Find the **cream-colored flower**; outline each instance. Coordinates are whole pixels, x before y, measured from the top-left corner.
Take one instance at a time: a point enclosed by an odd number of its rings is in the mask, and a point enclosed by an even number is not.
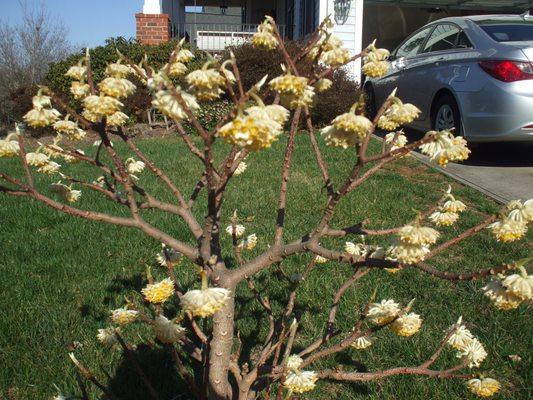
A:
[[[438,132],[434,131],[429,131],[425,137],[431,138],[431,141],[420,146],[420,149],[422,153],[430,157],[430,161],[436,161],[439,165],[444,166],[450,161],[462,161],[467,159],[471,151],[467,147],[466,141],[461,137],[454,137],[450,131],[442,131]]]
[[[12,132],[4,139],[0,139],[0,157],[14,157],[19,154],[20,148],[17,138],[19,133],[15,132]]]
[[[241,240],[241,241],[238,246],[242,249],[251,250],[256,247],[256,245],[258,241],[258,239],[255,233],[254,233]]]
[[[295,109],[299,107],[312,107],[315,99],[314,87],[307,85],[301,95],[289,94],[280,94],[280,100],[282,104],[291,109]]]
[[[474,337],[471,341],[467,342],[463,348],[458,351],[457,358],[462,358],[466,361],[469,368],[477,367],[481,364],[488,354],[479,340]]]
[[[126,168],[126,172],[131,175],[134,175],[143,171],[145,167],[145,163],[139,160],[136,160],[132,158],[128,158],[125,162]]]
[[[129,324],[133,322],[138,318],[139,312],[135,310],[132,310],[124,308],[119,308],[112,311],[111,315],[111,319],[113,323],[124,326]]]
[[[367,76],[371,78],[377,78],[382,76],[386,74],[390,68],[390,64],[388,61],[390,54],[388,50],[380,48],[381,49],[375,48],[375,41],[365,49],[365,55],[363,59],[363,63],[362,72]]]
[[[316,255],[315,258],[315,263],[318,264],[323,264],[328,262],[330,260],[326,258],[319,255]]]
[[[459,200],[450,200],[452,199],[448,200],[443,204],[441,208],[444,212],[451,213],[458,213],[462,212],[466,210],[466,205],[462,202]]]
[[[356,244],[352,242],[345,242],[345,244],[344,248],[346,252],[352,255],[356,255],[362,257],[366,257],[368,254],[368,250],[367,246],[362,243],[358,243]]]
[[[128,115],[122,112],[118,111],[111,115],[106,118],[106,122],[108,126],[114,127],[118,127],[122,126],[127,122],[129,118]]]
[[[415,120],[419,115],[421,111],[415,106],[408,103],[404,103],[393,94],[389,97],[389,101],[392,103],[378,120],[378,127],[382,129],[390,131],[398,128],[402,125],[408,124]]]
[[[247,166],[246,162],[242,161],[238,164],[238,165],[234,172],[234,175],[238,176],[245,172],[247,168]]]
[[[121,102],[113,97],[102,95],[99,96],[95,95],[90,95],[83,100],[85,111],[94,117],[98,118],[104,116],[109,116],[120,110],[123,105]],[[93,119],[92,122],[96,122]],[[85,115],[90,116],[87,114],[83,114]]]
[[[22,117],[28,125],[35,128],[49,126],[56,122],[61,114],[55,109],[51,108],[35,107]]]
[[[292,370],[287,373],[284,380],[283,386],[289,390],[290,392],[299,394],[313,390],[315,388],[318,378],[317,374],[313,371],[308,371]]]
[[[281,135],[283,129],[282,125],[270,118],[264,113],[252,112],[251,114],[238,116],[232,121],[224,125],[218,130],[217,135],[229,143],[233,144],[251,151],[258,151],[262,149],[269,148],[274,141]]]
[[[389,300],[383,300],[379,303],[373,303],[369,308],[367,315],[371,320],[374,324],[381,325],[387,324],[396,318],[400,311],[399,304],[391,299]]]
[[[47,175],[51,175],[56,173],[58,172],[61,165],[53,161],[48,161],[48,162],[37,169],[37,172],[42,173]]]
[[[181,325],[177,324],[163,316],[160,315],[155,318],[154,323],[154,331],[157,338],[160,342],[168,344],[174,343],[182,339],[185,335],[185,329]]]
[[[506,288],[508,292],[524,300],[531,300],[533,297],[533,275],[528,275],[524,267],[519,267],[519,274],[513,274],[508,276],[502,281],[502,285]]]
[[[156,92],[152,105],[162,113],[168,117],[178,121],[183,120],[188,120],[189,118],[187,114],[178,101],[175,94],[171,91],[167,90],[163,90]],[[194,96],[178,89],[179,93],[182,97],[190,111],[193,112],[200,108]]]
[[[120,78],[125,78],[132,73],[132,70],[129,65],[124,65],[123,63],[122,65],[120,61],[116,63],[112,63],[107,66],[105,72],[107,76],[122,79]]]
[[[414,335],[419,331],[422,324],[422,318],[417,314],[412,312],[403,315],[398,318],[390,325],[390,329],[395,333],[400,336],[408,337]]]
[[[116,333],[120,333],[120,329],[111,327],[110,328],[100,329],[98,329],[97,338],[103,345],[107,347],[111,347],[116,345],[118,344],[118,340],[116,334]]]
[[[156,260],[160,266],[164,267],[168,267],[168,266],[176,263],[182,258],[182,254],[174,249],[168,247],[164,244],[162,244],[162,251],[156,255]]]
[[[392,151],[393,151],[403,147],[407,144],[407,138],[404,133],[400,131],[401,132],[394,132],[388,133],[385,137],[385,142],[388,146],[391,152]]]
[[[515,309],[519,307],[523,300],[522,298],[516,295],[503,286],[502,282],[498,280],[493,280],[483,287],[484,295],[490,299],[496,308],[503,310],[508,310]]]
[[[439,237],[440,233],[432,228],[416,225],[406,225],[399,230],[398,234],[403,244],[404,243],[426,246],[430,245],[435,244]]]
[[[173,62],[168,68],[168,75],[172,77],[179,77],[184,75],[187,71],[187,67],[181,62]],[[164,69],[168,66],[164,66],[163,69]]]
[[[487,226],[487,228],[491,230],[492,234],[495,236],[498,241],[506,243],[515,241],[521,239],[527,232],[528,228],[526,222],[522,221],[513,220],[508,218],[504,218],[503,220],[497,221]]]
[[[316,92],[319,93],[329,90],[332,86],[332,82],[330,79],[324,78],[322,78],[318,80],[314,85]]]
[[[186,63],[190,61],[195,58],[194,54],[188,49],[182,48],[177,52],[175,59],[177,62]]]
[[[429,220],[435,224],[437,226],[450,226],[454,224],[458,219],[459,218],[459,214],[452,212],[445,211],[441,209],[439,210],[434,212],[429,216]]]
[[[235,226],[235,236],[238,238],[242,237],[245,231],[245,227],[243,225],[237,224]],[[233,227],[232,225],[228,225],[225,230],[230,236],[232,236],[234,232],[233,231]]]
[[[285,95],[290,95],[301,96],[307,87],[308,79],[304,77],[295,76],[289,73],[279,76],[273,79],[269,82],[269,86],[274,90],[280,94]]]
[[[84,82],[74,81],[71,84],[70,91],[74,98],[78,100],[82,99],[86,97],[90,94],[90,85]]]
[[[190,87],[191,91],[199,100],[204,101],[214,100],[220,97],[223,92],[220,87],[225,84],[225,79],[215,68],[205,68],[205,65],[204,68],[193,71],[184,78]]]
[[[373,130],[373,123],[365,117],[360,115],[355,115],[353,111],[349,112],[338,116],[332,121],[332,125],[326,127],[321,130],[321,134],[328,146],[346,148],[355,146]]]
[[[496,380],[491,378],[481,378],[477,379],[469,379],[466,383],[467,388],[473,393],[481,397],[491,397],[499,391],[501,387],[500,383]]]
[[[288,370],[295,370],[299,369],[302,363],[303,363],[303,359],[298,355],[297,354],[293,354],[287,358],[287,362],[286,366]]]
[[[152,303],[157,304],[165,302],[174,294],[174,284],[170,278],[167,278],[159,282],[151,284],[149,284],[141,290],[146,300]]]
[[[461,350],[465,348],[467,344],[471,342],[475,338],[472,334],[462,323],[462,317],[460,317],[457,322],[457,327],[453,333],[449,338],[447,342],[451,347],[457,350]]]
[[[87,67],[80,64],[73,66],[69,68],[65,74],[65,76],[69,77],[77,81],[81,81],[85,79],[87,72]]]
[[[356,339],[351,345],[351,347],[352,347],[359,350],[365,349],[369,347],[373,344],[373,340],[371,337],[367,336],[361,336]]]
[[[274,34],[275,21],[271,17],[267,16],[263,22],[258,26],[257,31],[252,37],[251,42],[254,47],[263,48],[268,50],[272,50],[276,48],[278,44],[278,42]]]
[[[263,105],[259,106],[253,106],[246,109],[246,113],[251,116],[254,116],[259,118],[263,118],[267,117],[278,123],[282,125],[286,122],[290,114],[290,113],[285,107],[278,105],[268,105],[266,106]]]
[[[347,63],[352,57],[348,49],[341,47],[340,47],[327,51],[323,52],[319,59],[328,66],[332,67],[341,66]]]
[[[65,185],[60,182],[58,182],[50,185],[49,187],[52,192],[57,194],[61,196],[64,200],[70,203],[74,203],[80,199],[82,192],[79,190],[75,190],[70,186]]]
[[[132,82],[127,79],[123,78],[118,78],[108,77],[101,81],[99,84],[100,91],[105,95],[120,99],[121,98],[125,98],[129,96],[135,92],[136,86]]]
[[[48,163],[50,161],[49,156],[43,153],[37,152],[31,152],[26,154],[26,161],[28,165],[37,167],[41,167]]]
[[[407,264],[411,264],[419,262],[424,260],[427,255],[430,251],[428,247],[423,245],[404,243],[400,243],[389,248],[389,252],[394,259],[401,263]]]
[[[194,316],[198,316],[203,318],[211,316],[222,308],[226,303],[229,298],[230,293],[227,289],[215,287],[209,288],[208,287],[198,290],[190,290],[183,295],[180,300],[182,306],[185,311],[190,311]]]
[[[77,122],[72,121],[68,120],[68,116],[63,120],[58,121],[54,123],[53,128],[59,133],[67,135],[69,139],[74,140],[81,140],[87,133],[79,127]]]

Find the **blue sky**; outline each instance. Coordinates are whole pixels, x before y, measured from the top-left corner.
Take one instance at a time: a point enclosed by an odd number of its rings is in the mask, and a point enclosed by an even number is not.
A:
[[[52,16],[60,18],[68,30],[69,40],[75,45],[86,45],[92,47],[102,44],[106,38],[116,36],[135,37],[135,13],[142,11],[143,0],[25,0],[28,5],[43,4]],[[0,20],[13,24],[19,23],[21,16],[20,0],[0,0]]]

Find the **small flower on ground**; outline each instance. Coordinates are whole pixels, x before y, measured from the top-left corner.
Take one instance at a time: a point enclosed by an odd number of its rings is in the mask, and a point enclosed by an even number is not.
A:
[[[149,284],[141,290],[146,300],[150,302],[155,304],[159,304],[167,301],[174,293],[174,284],[170,278],[167,278],[157,283]]]
[[[373,344],[373,340],[371,337],[367,336],[362,336],[358,338],[350,345],[354,348],[361,350],[369,347]]]
[[[185,329],[181,325],[177,324],[163,316],[161,314],[155,318],[154,323],[154,331],[156,336],[159,341],[163,343],[168,344],[174,343],[181,339],[185,336]]]
[[[132,310],[124,308],[119,308],[112,311],[111,318],[112,322],[116,324],[124,326],[129,324],[133,322],[138,318],[139,312],[135,310]]]
[[[238,238],[242,237],[242,236],[244,233],[246,228],[243,225],[237,224],[235,226],[235,236]],[[231,224],[227,226],[225,230],[229,235],[233,235],[233,227]]]
[[[486,357],[487,353],[480,341],[474,337],[471,341],[467,342],[463,348],[458,351],[457,358],[462,358],[466,361],[469,368],[478,367],[483,361]]]
[[[383,325],[388,323],[392,321],[398,315],[400,311],[399,304],[394,301],[395,300],[383,300],[379,303],[372,303],[368,311],[367,316],[370,317],[371,321],[377,325]]]
[[[467,388],[473,393],[481,397],[491,397],[499,391],[501,387],[500,383],[496,380],[491,378],[478,378],[474,379],[469,379],[466,383]]]
[[[245,172],[247,168],[247,166],[246,162],[242,161],[238,164],[238,165],[234,172],[234,175],[237,176],[238,176]]]
[[[403,315],[398,318],[390,325],[390,329],[395,333],[400,336],[406,337],[411,336],[415,334],[419,331],[422,324],[422,319],[418,314],[414,313],[408,313]]]
[[[329,260],[326,258],[319,255],[316,255],[315,258],[315,262],[316,264],[320,264],[327,263]]]
[[[114,333],[120,333],[120,329],[111,327],[110,328],[100,329],[98,329],[97,338],[104,346],[110,347],[114,346],[118,344],[118,340],[116,334]]]
[[[313,390],[315,388],[318,378],[317,374],[313,371],[308,371],[292,370],[287,373],[284,380],[283,386],[289,390],[290,392],[299,394]]]
[[[128,158],[125,162],[126,168],[127,173],[131,175],[142,172],[143,171],[145,167],[145,163],[139,160],[136,160],[132,158]]]

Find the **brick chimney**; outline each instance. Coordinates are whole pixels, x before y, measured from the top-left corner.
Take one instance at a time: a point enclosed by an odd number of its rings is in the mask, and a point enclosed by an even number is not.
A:
[[[143,44],[156,45],[160,43],[169,41],[171,37],[170,19],[168,14],[149,14],[139,13],[135,15],[136,19],[136,39]]]

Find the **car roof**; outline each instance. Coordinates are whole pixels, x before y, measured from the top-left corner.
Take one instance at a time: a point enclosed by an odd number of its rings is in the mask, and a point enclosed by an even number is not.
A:
[[[506,14],[496,14],[492,15],[473,15],[467,16],[447,17],[433,22],[445,22],[445,21],[458,23],[463,21],[470,20],[477,23],[490,22],[533,22],[533,16],[514,15]]]

